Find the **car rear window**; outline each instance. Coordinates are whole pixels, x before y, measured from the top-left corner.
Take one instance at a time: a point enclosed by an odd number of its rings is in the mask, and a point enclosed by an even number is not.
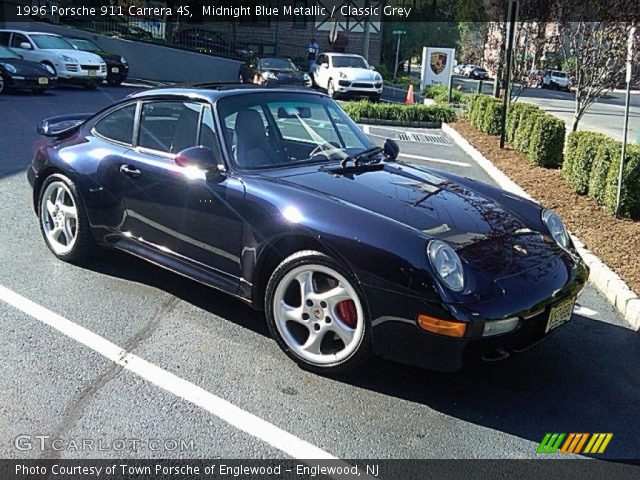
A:
[[[132,145],[134,121],[136,109],[136,104],[134,103],[119,109],[108,114],[96,123],[94,130],[96,134],[108,140],[128,145]]]

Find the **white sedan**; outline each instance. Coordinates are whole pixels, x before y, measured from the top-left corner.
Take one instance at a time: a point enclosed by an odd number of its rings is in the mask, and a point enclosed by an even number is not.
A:
[[[373,100],[379,100],[383,90],[383,80],[381,76],[361,55],[336,53],[325,53],[319,55],[310,72],[314,85],[325,90],[333,98],[345,96],[367,97]]]

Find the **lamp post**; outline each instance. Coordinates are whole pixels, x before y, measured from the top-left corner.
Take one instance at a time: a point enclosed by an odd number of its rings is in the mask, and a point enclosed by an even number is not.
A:
[[[511,69],[512,65],[513,47],[515,32],[519,6],[519,1],[515,0],[510,0],[509,2],[507,20],[508,18],[507,29],[506,63],[505,82],[502,115],[500,141],[500,149],[504,148],[505,142],[505,128],[508,105],[509,107]]]

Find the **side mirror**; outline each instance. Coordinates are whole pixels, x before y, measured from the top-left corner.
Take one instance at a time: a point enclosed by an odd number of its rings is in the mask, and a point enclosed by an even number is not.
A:
[[[32,48],[31,44],[27,42],[21,42],[20,44],[20,48],[22,49],[31,50]]]
[[[399,154],[400,150],[398,143],[394,140],[390,139],[386,139],[383,148],[383,152],[387,158],[391,160],[391,161],[395,161]]]
[[[221,173],[218,168],[218,160],[215,154],[210,148],[202,146],[197,146],[195,147],[191,147],[181,151],[176,155],[175,160],[176,165],[187,168],[191,168],[199,170],[206,176],[207,180],[213,181],[221,176]]]

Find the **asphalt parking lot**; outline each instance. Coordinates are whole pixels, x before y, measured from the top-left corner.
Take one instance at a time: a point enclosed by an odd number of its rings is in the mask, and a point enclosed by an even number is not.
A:
[[[457,374],[440,374],[379,360],[370,361],[363,369],[342,380],[323,378],[300,370],[282,354],[270,337],[261,315],[232,298],[124,254],[105,250],[94,260],[77,267],[54,259],[41,239],[25,173],[36,137],[36,122],[47,116],[96,111],[136,89],[105,87],[93,92],[70,88],[54,90],[40,97],[19,93],[0,95],[0,193],[0,285],[37,305],[64,318],[50,317],[54,326],[66,320],[87,330],[185,381],[176,394],[158,386],[28,314],[0,299],[0,455],[5,458],[129,457],[254,458],[286,456],[266,432],[261,438],[227,422],[231,408],[240,407],[242,422],[255,422],[249,413],[292,435],[290,442],[301,455],[322,452],[341,458],[536,458],[536,448],[546,432],[611,432],[614,436],[602,458],[639,459],[640,347],[637,333],[625,328],[611,305],[588,286],[570,323],[536,348],[502,362],[474,366]],[[362,128],[380,145],[386,136],[399,140],[403,160],[419,162],[490,182],[489,177],[439,130],[416,130],[369,126]],[[100,451],[41,448],[17,449],[15,438],[21,435],[69,440],[93,439],[106,447]],[[140,439],[139,449],[115,449],[117,439]],[[205,399],[199,404],[192,401],[196,393]],[[160,440],[151,449],[149,439]]]

